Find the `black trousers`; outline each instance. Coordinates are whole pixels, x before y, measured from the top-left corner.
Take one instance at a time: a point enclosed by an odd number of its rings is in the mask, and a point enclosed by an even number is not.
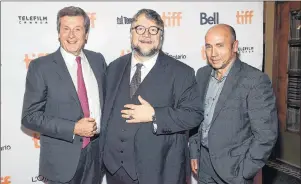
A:
[[[106,173],[107,184],[139,184],[138,180],[134,180],[131,178],[123,167],[121,167],[121,168],[117,170],[118,171],[113,174],[111,174],[108,170]]]
[[[62,183],[48,180],[46,184],[100,184],[101,180],[100,168],[99,159],[99,138],[97,138],[89,143],[84,149],[82,149],[77,169],[75,174],[71,181],[70,181],[66,183]]]

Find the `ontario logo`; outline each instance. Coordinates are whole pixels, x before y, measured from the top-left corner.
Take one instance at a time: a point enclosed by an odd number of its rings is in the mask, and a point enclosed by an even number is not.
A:
[[[167,54],[169,56],[174,58],[175,59],[182,60],[187,58],[188,57],[184,54],[180,54],[176,53],[178,54],[173,54],[166,52],[164,53]]]

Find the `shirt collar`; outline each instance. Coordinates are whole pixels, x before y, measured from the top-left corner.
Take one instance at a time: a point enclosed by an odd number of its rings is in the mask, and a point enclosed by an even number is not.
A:
[[[68,52],[62,47],[61,46],[60,50],[63,57],[66,63],[67,64],[71,66],[74,66],[72,65],[76,64],[76,57],[78,57]],[[82,62],[85,61],[85,58],[83,53],[81,49],[79,56],[81,57],[81,60]]]
[[[148,60],[147,60],[142,63],[143,65],[142,69],[143,68],[150,68],[155,65],[156,61],[158,57],[159,52],[156,54]],[[136,67],[136,64],[139,63],[137,59],[134,57],[134,53],[132,53],[132,56],[131,69],[135,69],[133,68]]]

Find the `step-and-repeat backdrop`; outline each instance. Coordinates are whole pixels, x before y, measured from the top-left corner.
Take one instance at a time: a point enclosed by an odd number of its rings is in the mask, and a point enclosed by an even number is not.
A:
[[[204,51],[204,37],[207,29],[216,24],[223,23],[230,24],[236,29],[240,55],[242,60],[257,68],[262,69],[263,53],[263,2],[257,2],[173,2],[154,2],[150,3],[134,2],[80,2],[76,3],[56,2],[3,2],[1,8],[1,184],[19,184],[42,183],[38,177],[39,149],[39,134],[21,128],[21,113],[27,68],[32,59],[54,52],[59,46],[56,24],[56,16],[58,11],[64,7],[72,5],[82,7],[88,14],[91,21],[91,28],[88,42],[85,48],[103,53],[108,64],[119,56],[130,52],[130,22],[132,17],[139,9],[147,8],[156,10],[162,17],[165,23],[166,30],[163,51],[189,65],[196,70],[206,65],[206,59]],[[192,183],[197,183],[193,178]]]

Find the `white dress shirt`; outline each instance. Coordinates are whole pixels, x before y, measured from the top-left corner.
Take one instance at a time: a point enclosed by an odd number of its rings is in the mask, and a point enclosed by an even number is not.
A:
[[[90,117],[95,119],[97,126],[97,133],[101,132],[100,131],[100,125],[101,111],[99,97],[99,93],[98,84],[94,74],[86,57],[82,51],[81,52],[79,56],[81,57],[81,61],[83,76],[87,92],[88,102],[89,103]],[[66,64],[76,90],[77,91],[78,90],[77,83],[77,68],[76,56],[67,52],[61,47],[60,51],[61,51],[63,57]]]
[[[138,62],[138,61],[134,56],[134,54],[132,54],[131,66],[130,83],[132,79],[136,70],[136,64],[138,63],[142,63],[143,65],[141,69],[141,83],[153,67],[155,65],[158,55],[158,53],[152,57],[148,60],[142,62]]]

